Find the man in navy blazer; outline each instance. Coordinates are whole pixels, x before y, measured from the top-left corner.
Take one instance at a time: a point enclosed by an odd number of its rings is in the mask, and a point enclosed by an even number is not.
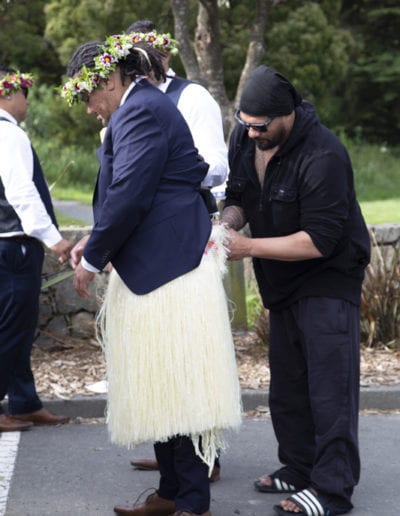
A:
[[[137,83],[116,85],[110,78],[106,84],[107,91],[94,90],[87,104],[87,113],[95,113],[108,125],[103,144],[99,151],[100,169],[93,199],[94,225],[83,254],[84,260],[76,269],[75,282],[79,292],[86,294],[85,284],[94,277],[87,272],[103,270],[110,261],[129,288],[137,294],[145,294],[198,266],[211,230],[211,224],[203,201],[199,194],[200,184],[207,172],[208,165],[197,155],[189,129],[172,102],[166,102],[163,94],[144,79]],[[129,92],[123,105],[119,106],[119,96],[124,95],[129,88]],[[109,96],[114,102],[103,102],[100,95]],[[112,117],[112,108],[118,108]],[[85,270],[84,263],[92,265]]]
[[[147,333],[151,333],[150,344],[160,341],[160,352],[156,352],[155,360],[163,360],[164,350],[174,346],[174,342],[167,343],[168,320],[162,321],[157,331],[152,318],[145,324],[146,312],[138,322],[146,327],[137,338],[125,334],[137,323],[127,324],[114,305],[119,303],[124,314],[127,303],[133,303],[132,313],[136,318],[142,302],[155,292],[160,296],[167,290],[174,295],[178,284],[182,284],[184,293],[190,295],[181,280],[199,271],[211,230],[210,217],[200,194],[200,185],[209,167],[198,155],[190,132],[182,116],[169,98],[142,77],[151,73],[160,77],[164,73],[157,51],[138,45],[133,48],[114,35],[105,46],[93,41],[81,46],[75,53],[68,68],[68,75],[73,78],[64,86],[63,95],[70,104],[79,99],[85,101],[88,114],[94,114],[107,128],[102,146],[99,151],[100,166],[93,202],[94,224],[91,234],[74,247],[71,253],[72,263],[75,268],[74,286],[81,296],[89,295],[88,284],[110,261],[113,267],[107,294],[117,285],[115,299],[111,301],[112,317],[107,311],[106,322],[117,327],[105,362],[125,340],[128,351],[140,340],[145,361],[151,362],[151,352],[145,341]],[[131,506],[115,506],[116,514],[143,516],[149,515],[194,514],[209,516],[210,499],[208,474],[215,457],[215,442],[208,450],[213,450],[206,465],[206,441],[200,437],[202,430],[193,428],[197,407],[187,408],[187,433],[175,430],[173,416],[180,409],[175,405],[160,410],[159,419],[168,418],[165,434],[157,434],[155,449],[161,472],[160,488],[142,504]],[[173,308],[171,317],[179,322],[172,327],[178,332],[176,361],[183,360],[165,383],[172,393],[180,386],[175,380],[188,358],[184,353],[198,353],[198,349],[207,338],[202,328],[193,334],[180,330],[180,313],[175,313]],[[155,386],[144,374],[139,381],[128,367],[127,378],[123,377],[124,360],[117,358],[118,378],[108,376],[110,418],[115,420],[116,407],[127,390],[123,382],[149,382],[148,388],[139,383],[139,391],[147,393]],[[120,436],[134,419],[132,434],[136,432],[141,422],[128,413],[128,422],[115,431],[117,442],[130,445],[139,442],[141,437]],[[205,419],[217,394],[203,396],[206,405],[199,411]],[[237,402],[231,402],[233,427],[240,412],[240,388]],[[236,382],[229,380],[224,387],[215,390],[230,393],[236,390]],[[155,318],[163,305],[170,305],[170,297],[160,303],[158,296],[153,311]],[[117,383],[120,394],[111,400],[111,382]],[[207,284],[207,280],[198,282],[196,276],[191,288]],[[199,361],[208,360],[210,353],[200,353]],[[209,371],[207,362],[198,365],[201,371]],[[196,378],[192,388],[195,392],[202,382]],[[223,399],[211,419],[216,421]],[[215,388],[205,379],[204,389]],[[189,314],[198,319],[198,311],[190,310]],[[179,393],[178,399],[184,400],[188,393]],[[149,404],[154,402],[156,395],[149,395]],[[216,382],[225,375],[218,371]],[[161,393],[165,403],[169,403],[168,397]],[[207,439],[214,427],[207,428]],[[156,414],[155,432],[159,431]],[[153,374],[154,368],[150,365],[149,373]],[[137,376],[142,375],[142,369],[138,369]]]
[[[199,193],[199,184],[206,174],[208,165],[196,155],[191,136],[172,103],[164,102],[163,94],[143,79],[130,92],[125,102],[111,118],[101,151],[100,171],[94,197],[94,227],[84,253],[85,260],[101,271],[110,261],[128,287],[137,294],[144,294],[191,270],[199,265],[211,229],[204,203]]]

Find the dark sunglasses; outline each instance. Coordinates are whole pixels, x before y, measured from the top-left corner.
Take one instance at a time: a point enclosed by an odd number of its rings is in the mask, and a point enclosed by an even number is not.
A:
[[[248,123],[242,120],[239,115],[240,111],[241,110],[237,110],[234,114],[234,117],[237,122],[246,128],[246,130],[252,129],[258,132],[266,132],[269,125],[271,124],[275,117],[271,117],[267,120],[265,122],[257,123]]]

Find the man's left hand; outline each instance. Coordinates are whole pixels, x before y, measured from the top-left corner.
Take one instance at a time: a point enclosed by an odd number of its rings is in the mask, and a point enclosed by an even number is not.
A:
[[[73,283],[74,287],[79,295],[81,297],[86,298],[90,296],[90,294],[88,286],[90,282],[94,280],[95,273],[89,271],[84,268],[80,262],[76,267],[75,272]]]
[[[225,244],[228,250],[227,256],[229,260],[239,260],[251,256],[251,243],[252,239],[247,237],[240,233],[232,229],[229,229],[228,232],[227,242]]]

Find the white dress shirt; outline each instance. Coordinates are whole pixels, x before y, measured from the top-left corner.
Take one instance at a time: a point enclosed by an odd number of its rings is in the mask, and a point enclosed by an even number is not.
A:
[[[6,118],[12,123],[0,120],[0,177],[3,184],[7,201],[14,209],[20,219],[23,230],[22,232],[12,232],[0,234],[1,237],[9,237],[24,234],[41,240],[47,247],[51,247],[59,242],[62,237],[48,214],[45,206],[33,181],[33,155],[29,139],[25,132],[19,127],[14,117],[5,110],[0,109],[0,117]]]
[[[208,91],[202,86],[191,82],[182,92],[178,101],[177,107],[183,116],[190,129],[195,145],[199,153],[202,157],[209,165],[209,169],[205,178],[202,183],[202,187],[213,187],[223,184],[226,178],[228,169],[227,147],[224,139],[222,118],[221,111],[218,104]],[[165,82],[161,83],[158,87],[164,93],[173,79],[167,78]],[[170,76],[175,76],[175,72],[170,68],[166,74]]]

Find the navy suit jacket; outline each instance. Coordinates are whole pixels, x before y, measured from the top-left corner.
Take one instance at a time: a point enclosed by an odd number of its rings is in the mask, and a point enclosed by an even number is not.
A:
[[[100,167],[93,201],[94,221],[93,230],[84,251],[85,260],[102,271],[110,260],[126,285],[136,294],[145,294],[199,266],[211,229],[211,222],[206,208],[200,194],[200,185],[209,167],[197,154],[189,128],[180,113],[168,97],[143,79],[133,88],[125,102],[112,115],[99,153]]]

